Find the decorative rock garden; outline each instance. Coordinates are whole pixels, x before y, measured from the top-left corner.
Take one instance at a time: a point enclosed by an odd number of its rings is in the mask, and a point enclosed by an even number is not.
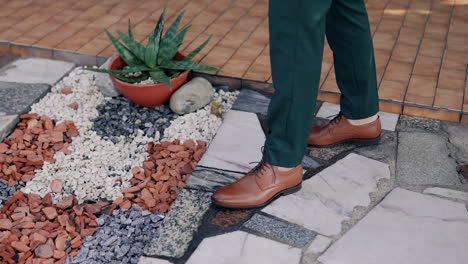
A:
[[[14,131],[0,145],[0,263],[137,263],[147,243],[156,232],[162,220],[197,165],[222,122],[222,114],[231,108],[238,93],[214,88],[204,79],[197,78],[196,85],[211,91],[199,102],[176,115],[168,105],[150,108],[138,106],[122,96],[105,97],[96,86],[96,74],[76,68],[52,87],[51,91],[38,102],[32,105],[30,113],[22,116]],[[170,103],[181,106],[188,97],[182,93]]]

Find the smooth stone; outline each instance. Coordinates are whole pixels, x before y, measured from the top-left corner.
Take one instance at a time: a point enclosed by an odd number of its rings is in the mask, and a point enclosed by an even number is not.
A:
[[[170,99],[169,105],[172,111],[178,114],[187,114],[195,111],[205,106],[210,103],[213,97],[214,93],[213,87],[209,81],[201,77],[197,77],[188,82],[174,92]]]
[[[314,159],[313,158],[306,155],[303,157],[302,164],[303,168],[308,169],[313,169],[317,168],[321,166],[320,163],[319,163]]]
[[[203,156],[198,165],[200,166],[219,169],[236,172],[245,173],[252,169],[262,158],[262,154],[261,150],[265,140],[265,135],[263,132],[256,114],[234,110],[230,110],[225,114],[223,122],[217,133],[206,152]]]
[[[468,243],[468,212],[463,204],[398,188],[392,191],[387,197],[340,239],[331,246],[318,260],[324,264],[350,263],[411,264],[417,263],[432,264],[448,263],[453,264],[465,264],[468,258],[468,251],[466,247]]]
[[[215,169],[205,168],[198,166],[192,173],[192,174],[186,183],[186,188],[208,191],[212,192],[223,186],[231,183],[241,178],[244,174],[226,171],[219,170]]]
[[[172,264],[172,262],[167,261],[167,260],[155,258],[145,257],[140,257],[139,262],[137,263],[142,264]]]
[[[275,241],[260,237],[241,231],[234,232],[204,239],[186,263],[189,264],[219,264],[223,263],[228,264],[234,263],[239,264],[299,264],[301,257],[301,250]]]
[[[332,242],[333,241],[329,238],[321,235],[317,235],[316,237],[305,251],[305,254],[315,254],[313,255],[319,254],[323,252],[329,247]]]
[[[382,129],[390,131],[395,131],[399,118],[399,114],[390,113],[386,112],[379,112],[378,115],[380,116],[382,125]],[[320,118],[330,119],[335,116],[340,112],[340,105],[326,102],[324,102],[320,108],[316,116]]]
[[[39,58],[20,58],[6,65],[0,69],[0,81],[9,82],[34,83],[43,83],[52,85],[59,81],[61,78],[74,68],[75,64],[69,62]]]
[[[25,113],[29,111],[32,104],[36,102],[41,98],[49,91],[50,87],[48,84],[30,84],[22,83],[4,82],[0,81],[0,111],[8,115],[15,114],[20,115]]]
[[[449,122],[444,122],[443,128],[447,131],[450,144],[456,147],[453,151],[453,157],[457,159],[461,163],[468,163],[468,124],[464,124]]]
[[[461,183],[456,170],[457,164],[449,155],[450,151],[447,146],[447,138],[436,134],[419,132],[399,132],[399,140],[397,166],[397,172],[396,179],[401,184],[425,185],[427,184],[451,186],[460,185]]]
[[[369,193],[377,191],[377,184],[380,179],[390,179],[390,170],[387,164],[377,161],[352,153],[325,169],[310,179],[303,182],[301,191],[290,195],[279,198],[261,211],[285,220],[302,226],[323,235],[330,236],[339,234],[341,231],[341,221],[352,218],[353,210],[356,206],[368,206],[370,203]]]
[[[267,115],[268,108],[270,101],[270,96],[264,95],[263,93],[250,89],[242,89],[237,99],[233,105],[232,109],[235,110],[258,113],[258,114]]]
[[[207,193],[194,190],[183,189],[181,192],[161,225],[156,232],[154,237],[149,241],[144,250],[145,255],[155,255],[169,257],[182,257],[189,246],[194,234],[200,225],[204,215],[208,210],[211,203],[211,193]]]
[[[2,142],[4,138],[5,138],[12,132],[16,125],[16,124],[19,120],[17,115],[8,115],[6,116],[0,116],[0,142]]]
[[[251,219],[244,223],[244,227],[260,234],[267,237],[298,247],[303,247],[307,245],[317,234],[300,226],[283,221],[263,215],[259,214],[255,214]]]
[[[95,74],[96,78],[96,85],[103,95],[111,97],[114,97],[120,95],[121,93],[115,84],[112,80],[109,74],[105,73],[92,72]],[[111,62],[115,57],[116,56],[111,56],[98,68],[104,69],[108,69]]]
[[[468,203],[468,192],[465,192],[454,190],[444,188],[436,187],[431,187],[433,188],[428,188],[423,191],[424,194],[430,194],[448,198],[451,199],[460,200],[465,202]]]

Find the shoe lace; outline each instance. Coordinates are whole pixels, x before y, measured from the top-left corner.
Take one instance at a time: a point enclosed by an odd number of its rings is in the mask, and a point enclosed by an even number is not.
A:
[[[261,161],[253,162],[249,162],[249,164],[257,163],[257,165],[249,171],[249,173],[254,175],[255,177],[260,178],[265,174],[267,162],[266,161],[262,159]],[[264,146],[262,146],[261,151],[263,154],[264,150]]]
[[[338,113],[338,114],[333,116],[333,115],[326,118],[330,118],[333,117],[333,119],[329,122],[329,126],[333,127],[339,124],[343,117],[343,114],[342,113]]]

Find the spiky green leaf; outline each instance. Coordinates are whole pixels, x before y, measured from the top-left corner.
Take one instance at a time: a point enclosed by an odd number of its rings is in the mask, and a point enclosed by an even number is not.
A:
[[[131,39],[135,39],[134,38],[131,22],[129,17],[128,24],[128,35]]]
[[[164,28],[165,18],[165,13],[166,9],[164,8],[163,12],[160,17],[152,35],[150,37],[148,45],[146,48],[145,55],[145,63],[149,66],[153,68],[157,65],[157,61],[162,33]]]
[[[150,75],[152,79],[158,82],[159,82],[166,84],[171,90],[172,88],[170,81],[170,78],[165,74],[163,70],[159,69],[155,69],[155,70],[149,72]]]
[[[182,44],[187,32],[191,28],[191,24],[181,30],[172,40],[166,40],[168,41],[162,43],[160,51],[158,55],[158,64],[160,64],[164,62],[162,61],[170,60],[174,57]]]
[[[134,54],[124,45],[107,30],[105,30],[106,33],[111,40],[114,46],[123,60],[130,66],[140,66],[144,64],[138,57]]]
[[[180,70],[197,70],[214,71],[218,71],[221,69],[207,65],[197,63],[188,61],[179,61],[171,60],[169,61],[165,61],[160,67],[165,69]]]
[[[203,43],[187,55],[183,60],[184,61],[191,61],[204,47],[208,44],[212,37],[211,34],[208,39]]]
[[[175,35],[176,34],[181,21],[185,13],[185,10],[181,12],[176,19],[169,28],[163,38],[163,42],[166,39],[173,39]]]
[[[140,60],[144,61],[145,59],[145,47],[133,38],[130,37],[120,31],[118,31],[118,33],[120,37],[125,44],[130,50],[133,54],[137,56]]]
[[[113,70],[98,68],[84,67],[81,69],[86,70],[93,71],[102,73],[117,74],[124,74],[129,73],[142,72],[152,70],[152,69],[145,66],[131,66],[125,69]]]

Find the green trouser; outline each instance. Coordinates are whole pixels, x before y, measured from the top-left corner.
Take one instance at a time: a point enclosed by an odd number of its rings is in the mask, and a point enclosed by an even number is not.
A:
[[[270,0],[269,7],[270,52],[273,83],[275,90],[268,109],[268,128],[263,157],[267,161],[273,165],[285,167],[293,167],[300,164],[307,146],[308,136],[313,123],[315,106],[320,80],[325,34],[333,53],[337,84],[341,92],[341,112],[347,119],[362,119],[375,115],[378,111],[378,95],[374,55],[370,27],[364,0]]]

